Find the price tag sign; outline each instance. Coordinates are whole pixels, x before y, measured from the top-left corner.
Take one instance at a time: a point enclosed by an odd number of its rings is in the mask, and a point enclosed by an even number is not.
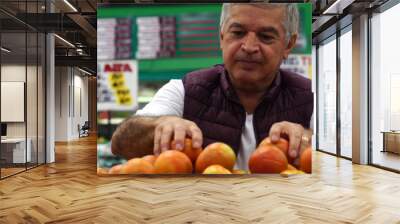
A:
[[[282,64],[281,63],[281,68],[284,69],[297,73],[307,78],[311,79],[312,77],[312,59],[311,55],[305,54],[290,54],[288,58],[289,59],[284,60]]]
[[[135,110],[138,105],[137,99],[138,91],[138,74],[137,61],[131,60],[125,60],[123,61],[112,61],[98,62],[98,71],[97,88],[98,92],[97,97],[97,105],[98,111],[120,111]]]

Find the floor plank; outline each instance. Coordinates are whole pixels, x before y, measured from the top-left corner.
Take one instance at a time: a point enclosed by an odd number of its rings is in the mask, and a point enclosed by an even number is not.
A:
[[[400,224],[400,175],[373,167],[353,164],[349,161],[318,152],[314,153],[313,174],[286,178],[276,175],[265,175],[217,178],[213,177],[141,177],[127,176],[99,177],[96,173],[96,138],[91,137],[64,144],[56,144],[56,163],[42,166],[0,181],[0,223],[395,223]]]

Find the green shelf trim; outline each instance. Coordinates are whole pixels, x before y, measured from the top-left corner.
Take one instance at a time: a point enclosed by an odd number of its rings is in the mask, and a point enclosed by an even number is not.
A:
[[[220,52],[214,51],[210,53],[204,52],[206,53],[177,53],[176,56],[183,57],[190,57],[194,56],[199,57],[215,57],[222,56],[222,54]],[[222,59],[221,62],[219,63],[222,63]]]
[[[178,71],[185,70],[183,71],[205,68],[213,65],[222,63],[222,58],[218,57],[208,57],[206,58],[171,58],[159,59],[143,60],[139,60],[139,72],[165,72]]]
[[[183,24],[179,23],[182,21],[178,20],[176,22],[176,26],[178,29],[182,27],[187,28],[191,28],[208,27],[214,27],[218,29],[219,25],[219,18],[218,18],[214,21],[216,22],[210,23],[201,23],[197,24],[197,23],[192,24],[186,23],[188,24]]]
[[[111,6],[102,6],[98,7],[97,14],[97,18],[122,18],[126,17],[139,16],[149,16],[153,15],[162,16],[173,16],[180,15],[183,13],[187,14],[194,13],[206,13],[204,12],[213,13],[221,13],[221,4],[164,4],[162,5],[133,5],[124,7],[118,6],[119,7]]]
[[[209,57],[207,58],[179,58],[167,59],[145,60],[139,60],[139,81],[164,81],[172,79],[180,79],[186,74],[195,70],[207,68],[217,64],[222,64],[222,57]]]
[[[191,71],[175,71],[177,72],[173,72],[169,73],[167,72],[161,73],[153,72],[141,72],[139,76],[139,82],[145,81],[158,82],[156,81],[164,82],[173,79],[180,79],[186,74]]]

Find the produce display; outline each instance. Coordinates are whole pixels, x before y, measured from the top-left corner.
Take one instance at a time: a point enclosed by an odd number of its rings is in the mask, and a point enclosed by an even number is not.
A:
[[[236,162],[236,156],[233,149],[227,144],[220,142],[216,142],[209,145],[203,149],[193,149],[191,138],[185,138],[184,150],[176,150],[175,142],[171,141],[171,150],[163,152],[159,155],[147,155],[141,158],[135,158],[128,160],[126,163],[113,166],[110,170],[99,168],[97,170],[98,174],[102,175],[109,174],[207,174],[280,174],[285,177],[297,174],[312,173],[312,151],[310,146],[304,148],[300,151],[300,155],[295,160],[289,156],[289,142],[282,137],[277,143],[273,144],[269,138],[265,138],[253,152],[250,157],[248,163],[248,170],[243,170],[233,169]]]
[[[196,164],[195,169],[196,173],[203,173],[203,171],[207,168],[212,165],[219,165],[229,170],[232,170],[235,164],[236,160],[236,156],[232,148],[226,144],[218,142],[209,145],[201,152],[196,161]]]

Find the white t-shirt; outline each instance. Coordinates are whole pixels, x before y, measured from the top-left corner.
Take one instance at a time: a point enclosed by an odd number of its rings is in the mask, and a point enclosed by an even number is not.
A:
[[[174,79],[170,81],[158,90],[151,102],[146,105],[143,109],[137,111],[135,115],[146,116],[163,116],[170,115],[182,117],[183,113],[184,99],[184,87],[182,81]],[[248,160],[251,153],[256,147],[256,140],[253,125],[253,114],[246,114],[246,121],[242,131],[240,147],[235,166],[235,169],[239,169],[248,170]]]

